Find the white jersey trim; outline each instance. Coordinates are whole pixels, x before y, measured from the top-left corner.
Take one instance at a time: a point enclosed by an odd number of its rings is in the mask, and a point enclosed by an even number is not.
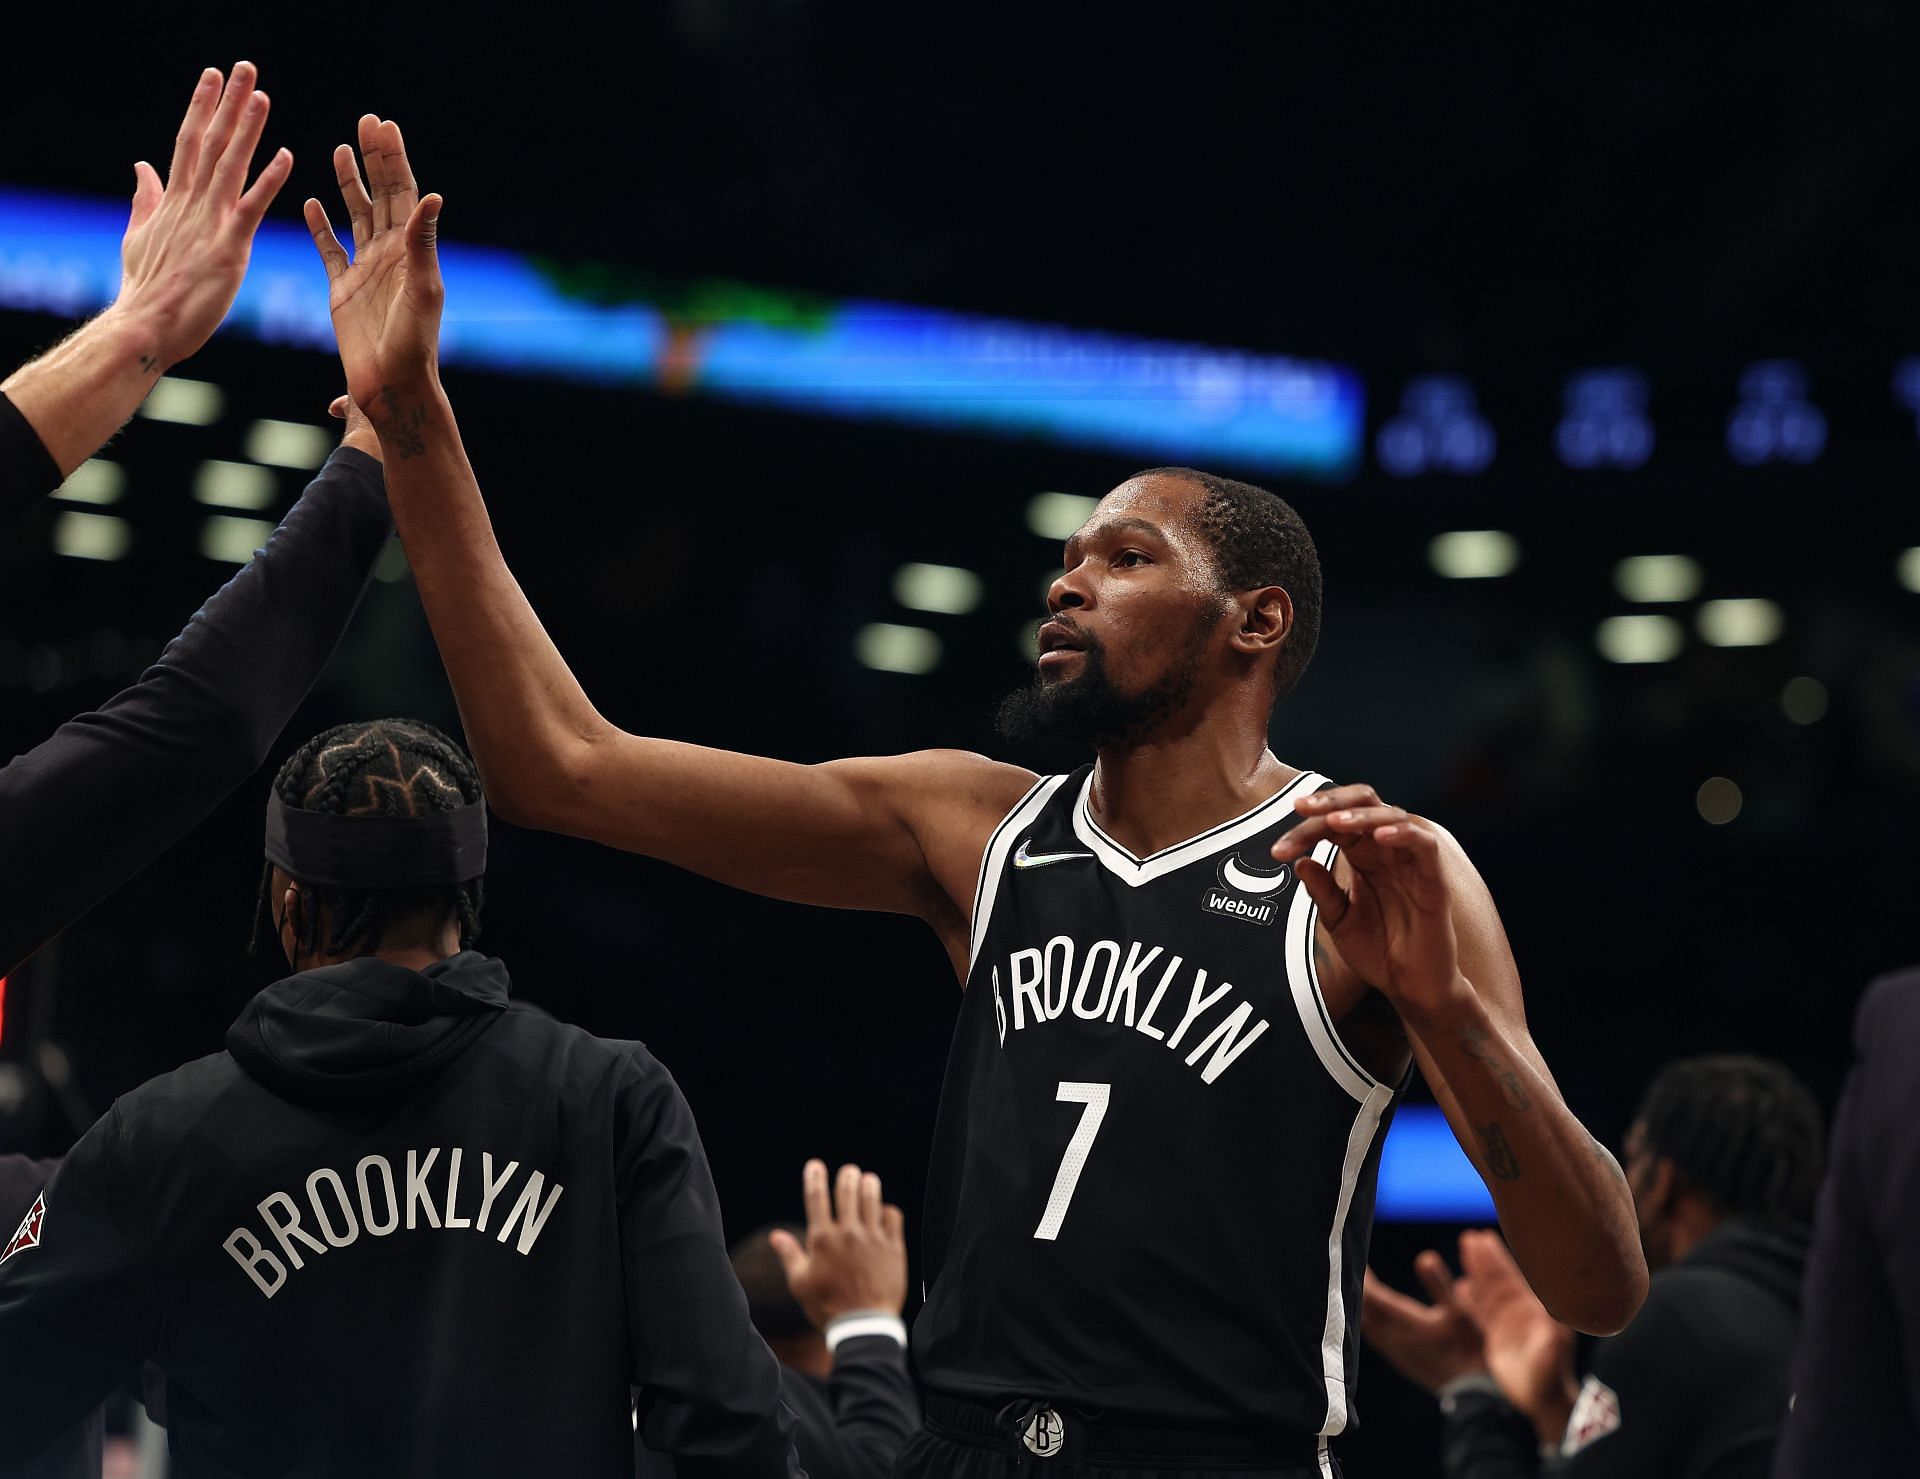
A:
[[[1273,795],[1240,816],[1141,859],[1109,836],[1092,817],[1089,800],[1093,775],[1090,771],[1072,808],[1074,833],[1092,850],[1101,864],[1134,888],[1153,881],[1202,858],[1233,848],[1274,822],[1273,808],[1322,784],[1326,778],[1306,770]]]
[[[1296,1009],[1308,1039],[1329,1075],[1357,1101],[1365,1101],[1372,1092],[1384,1086],[1357,1061],[1337,1034],[1322,995],[1314,952],[1317,907],[1304,887],[1297,887],[1289,907],[1284,947],[1287,961],[1286,973]],[[1313,848],[1311,857],[1331,870],[1338,845],[1326,839]]]
[[[1323,1438],[1344,1432],[1349,1420],[1346,1387],[1346,1344],[1349,1331],[1344,1293],[1344,1235],[1354,1192],[1383,1115],[1393,1099],[1393,1090],[1378,1084],[1361,1101],[1349,1136],[1340,1189],[1328,1243],[1329,1276],[1326,1315],[1321,1349],[1323,1374],[1327,1396],[1327,1415],[1319,1431]]]
[[[980,873],[977,881],[971,925],[968,978],[984,939],[1009,852],[1021,830],[1030,824],[1068,776],[1041,777],[991,834],[983,851]]]

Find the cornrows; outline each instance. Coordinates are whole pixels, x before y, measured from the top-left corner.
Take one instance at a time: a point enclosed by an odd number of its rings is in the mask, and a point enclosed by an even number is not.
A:
[[[449,811],[482,798],[478,772],[460,747],[434,727],[415,720],[389,719],[336,726],[308,741],[286,761],[274,780],[274,791],[286,806],[319,813],[350,815],[420,816]],[[477,937],[484,891],[482,878],[453,887],[435,886],[397,890],[351,890],[303,887],[305,902],[298,947],[305,954],[317,953],[319,917],[323,909],[331,923],[326,954],[345,955],[378,948],[386,929],[397,918],[422,914],[457,916],[463,950]],[[252,948],[257,951],[264,934],[274,931],[270,863],[263,868]]]

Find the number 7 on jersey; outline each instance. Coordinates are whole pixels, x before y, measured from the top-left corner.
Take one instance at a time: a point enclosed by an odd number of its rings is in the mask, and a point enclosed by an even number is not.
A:
[[[1078,1102],[1085,1106],[1057,1172],[1045,1212],[1034,1235],[1037,1240],[1056,1240],[1082,1171],[1109,1104],[1111,1084],[1061,1081],[1055,1098],[1060,1102]]]

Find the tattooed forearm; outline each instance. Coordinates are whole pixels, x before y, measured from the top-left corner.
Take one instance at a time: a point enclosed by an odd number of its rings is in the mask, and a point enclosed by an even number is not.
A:
[[[1504,1181],[1515,1180],[1521,1175],[1521,1168],[1498,1122],[1483,1126],[1473,1126],[1482,1143],[1488,1173],[1496,1179]]]
[[[1503,1098],[1509,1106],[1517,1111],[1525,1112],[1532,1107],[1532,1100],[1517,1072],[1510,1066],[1502,1063],[1496,1052],[1493,1038],[1484,1028],[1469,1027],[1460,1033],[1459,1040],[1462,1050],[1470,1057],[1485,1064],[1500,1086]]]
[[[427,408],[421,405],[405,406],[391,388],[381,390],[381,398],[388,414],[379,428],[383,445],[398,460],[407,460],[424,454],[426,448],[422,431],[428,416]]]

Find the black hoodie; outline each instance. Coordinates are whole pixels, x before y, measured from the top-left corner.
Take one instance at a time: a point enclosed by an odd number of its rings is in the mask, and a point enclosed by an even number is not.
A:
[[[35,1240],[0,1262],[0,1466],[30,1456],[147,1358],[164,1368],[175,1475],[632,1475],[631,1386],[650,1447],[677,1454],[682,1475],[796,1475],[791,1417],[779,1403],[779,1375],[728,1263],[715,1193],[691,1113],[669,1074],[640,1044],[603,1041],[509,1000],[504,964],[469,951],[418,973],[371,957],[290,977],[260,993],[229,1030],[227,1048],[125,1095],[80,1141],[44,1193]]]
[[[1646,1301],[1627,1329],[1594,1345],[1592,1365],[1560,1455],[1538,1458],[1532,1426],[1494,1395],[1472,1394],[1449,1401],[1443,1451],[1448,1479],[1500,1479],[1536,1473],[1574,1479],[1766,1479],[1788,1406],[1788,1376],[1809,1239],[1806,1229],[1733,1218],[1720,1225],[1679,1262],[1654,1274]]]

